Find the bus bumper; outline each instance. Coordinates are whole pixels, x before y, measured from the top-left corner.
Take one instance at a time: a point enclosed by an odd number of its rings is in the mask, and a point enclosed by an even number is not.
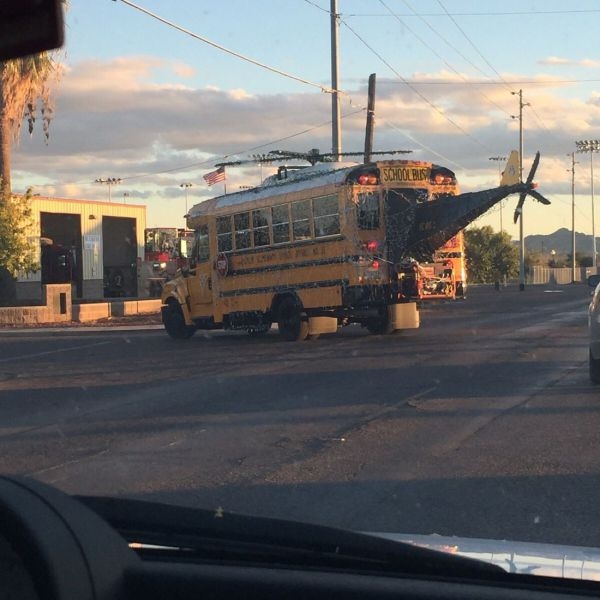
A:
[[[388,310],[390,325],[393,330],[408,329],[415,329],[420,327],[420,315],[415,302],[409,302],[407,303],[396,304],[388,306]]]

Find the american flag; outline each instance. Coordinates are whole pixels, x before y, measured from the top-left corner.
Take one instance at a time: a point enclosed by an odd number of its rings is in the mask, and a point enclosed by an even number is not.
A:
[[[222,166],[216,170],[211,172],[204,175],[203,178],[209,186],[211,186],[219,182],[223,182],[226,178],[225,173],[225,168]]]

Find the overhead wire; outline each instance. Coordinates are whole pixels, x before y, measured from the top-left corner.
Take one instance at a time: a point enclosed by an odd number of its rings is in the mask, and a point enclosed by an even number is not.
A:
[[[405,78],[377,51],[342,18],[341,23],[382,62],[414,93],[424,102],[440,115],[455,128],[478,145],[487,151],[489,150],[485,145],[471,135],[462,127],[451,118],[440,108],[431,101],[414,86],[410,81]]]
[[[295,138],[330,124],[333,121],[329,120],[290,135],[267,142],[263,144],[217,156],[207,160],[165,170],[137,175],[121,177],[121,180],[127,180],[136,179],[183,170],[187,170],[192,168],[196,168],[214,163],[217,160],[224,160],[233,156],[245,154],[271,146],[275,144]],[[364,111],[364,108],[360,108],[348,113],[342,115],[342,119]]]
[[[548,80],[505,80],[501,81],[491,80],[481,80],[477,81],[473,80],[464,82],[465,85],[474,85],[478,86],[483,85],[519,85],[542,85],[547,86],[555,84],[582,83],[595,83],[600,82],[600,79],[552,79]],[[412,83],[422,85],[456,85],[456,82],[444,80],[445,81],[419,80],[412,79]],[[402,82],[398,82],[390,81],[390,83],[404,83]]]
[[[447,11],[444,5],[441,0],[437,0],[439,5],[448,17],[463,36],[473,49],[493,72],[497,75],[500,80],[504,82],[503,77],[479,50],[477,47],[458,23],[454,17]],[[510,92],[514,91],[508,86],[505,88]]]
[[[578,14],[599,13],[600,9],[563,9],[559,10],[533,10],[511,11],[479,12],[456,12],[450,13],[454,16],[476,16],[515,16],[538,15],[571,14]],[[345,17],[381,17],[387,15],[380,13],[347,13]],[[426,17],[446,17],[447,13],[420,13]],[[414,15],[407,14],[400,16],[413,17]]]
[[[326,93],[334,93],[332,92],[344,93],[340,90],[335,90],[329,87],[286,72],[282,70],[251,58],[228,48],[205,37],[195,33],[190,30],[175,23],[129,0],[119,0],[124,4],[141,12],[155,19],[160,22],[189,36],[237,58],[274,73],[298,82],[317,88]]]
[[[398,14],[391,10],[383,0],[378,0],[394,18],[436,56],[453,72],[461,78],[465,83],[469,80],[455,68],[429,44],[405,23],[401,19]],[[420,18],[425,25],[438,37],[458,54],[467,62],[483,75],[487,76],[482,70],[465,56],[447,40],[413,9],[411,5],[405,0],[403,0],[406,5],[415,15]],[[479,91],[478,93],[487,101],[501,111],[510,116],[506,110],[486,95]]]
[[[305,134],[325,126],[330,125],[332,121],[328,120],[298,132],[252,147],[220,155],[216,155],[208,159],[158,171],[150,171],[145,173],[119,177],[120,181],[129,181],[181,171],[203,167],[213,166],[216,161],[226,159],[231,157],[250,153]],[[367,109],[362,107],[345,114],[340,115],[342,119],[355,115]],[[88,180],[79,180],[81,181],[67,182],[61,185],[82,185],[92,183]],[[33,187],[54,187],[58,184],[37,184]]]

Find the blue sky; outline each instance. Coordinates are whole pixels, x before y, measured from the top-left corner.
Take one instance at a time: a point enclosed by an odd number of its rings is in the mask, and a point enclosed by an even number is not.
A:
[[[331,150],[330,96],[318,88],[331,85],[329,0],[235,0],[216,2],[197,0],[136,0],[135,4],[221,46],[315,84],[302,83],[240,60],[137,10],[121,0],[70,0],[65,47],[59,55],[65,70],[54,87],[55,115],[48,146],[39,132],[23,137],[13,156],[13,187],[34,185],[36,192],[60,197],[107,198],[107,187],[93,183],[96,178],[121,177],[122,183],[111,190],[113,199],[147,204],[149,226],[182,226],[185,200],[180,183],[191,182],[189,205],[222,190],[208,188],[201,179],[222,158],[241,159],[272,149]],[[499,166],[488,157],[506,154],[518,145],[518,99],[511,92],[524,90],[524,165],[526,169],[537,149],[543,155],[536,179],[553,206],[526,205],[525,233],[547,233],[571,224],[570,157],[576,139],[600,139],[600,54],[597,41],[600,7],[596,0],[505,2],[444,0],[337,0],[340,14],[340,87],[342,91],[342,146],[348,152],[363,148],[367,80],[370,73],[377,73],[376,149],[412,149],[414,159],[433,161],[455,169],[464,192],[495,186]],[[591,233],[590,156],[576,155],[576,230]],[[228,170],[228,190],[260,181],[258,166]],[[502,224],[515,238],[519,234],[510,217],[517,198],[507,201]],[[499,209],[478,222],[500,227]]]

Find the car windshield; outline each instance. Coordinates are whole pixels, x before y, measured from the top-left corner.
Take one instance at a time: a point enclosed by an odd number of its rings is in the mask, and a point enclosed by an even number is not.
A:
[[[600,548],[600,388],[600,293],[586,280],[597,272],[594,177],[600,134],[600,100],[596,32],[600,9],[594,0],[476,3],[459,0],[381,0],[137,1],[93,2],[65,2],[65,44],[61,49],[2,63],[0,126],[0,472],[31,477],[71,494],[121,497],[312,523],[430,543],[426,536],[444,536],[443,548],[474,553],[495,551],[461,539]],[[525,562],[544,551],[518,546]],[[502,545],[500,563],[514,550]],[[594,569],[574,575],[598,579]]]

